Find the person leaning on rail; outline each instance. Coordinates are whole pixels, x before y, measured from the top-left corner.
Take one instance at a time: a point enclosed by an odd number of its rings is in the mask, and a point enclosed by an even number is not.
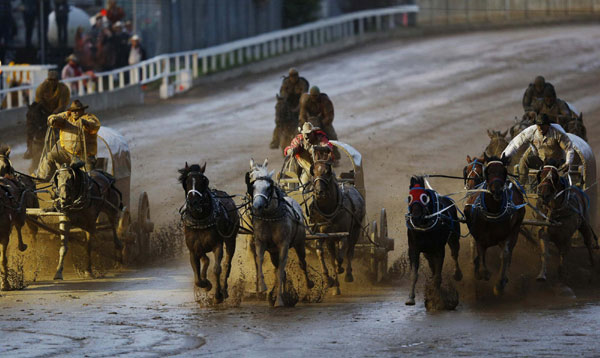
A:
[[[528,145],[533,146],[530,154],[521,158],[519,165],[520,179],[524,184],[527,180],[529,169],[541,169],[545,160],[552,158],[560,161],[566,160],[565,164],[559,169],[564,170],[573,162],[575,154],[572,142],[564,130],[560,125],[553,123],[547,114],[542,113],[537,116],[533,125],[525,129],[512,140],[501,155],[510,159],[522,148]]]
[[[91,170],[95,167],[97,148],[97,134],[100,128],[100,122],[96,116],[85,112],[85,110],[89,106],[84,106],[79,100],[75,100],[71,105],[66,112],[49,116],[48,121],[48,125],[59,130],[59,142],[47,153],[45,158],[43,158],[37,171],[37,177],[46,181],[50,180],[55,171],[63,164],[69,164],[75,159],[85,160],[87,172]]]

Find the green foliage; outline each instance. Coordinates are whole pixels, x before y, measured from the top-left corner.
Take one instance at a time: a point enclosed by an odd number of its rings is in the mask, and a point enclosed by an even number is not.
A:
[[[320,9],[320,0],[284,0],[283,7],[283,26],[286,28],[295,26],[317,20]]]

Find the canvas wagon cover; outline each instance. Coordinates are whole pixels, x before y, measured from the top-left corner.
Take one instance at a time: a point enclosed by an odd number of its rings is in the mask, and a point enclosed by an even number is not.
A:
[[[121,134],[112,128],[102,126],[98,133],[99,139],[104,142],[110,155],[112,168],[112,173],[117,180],[131,176],[131,160],[129,148],[126,140]],[[99,153],[101,148],[99,147]]]

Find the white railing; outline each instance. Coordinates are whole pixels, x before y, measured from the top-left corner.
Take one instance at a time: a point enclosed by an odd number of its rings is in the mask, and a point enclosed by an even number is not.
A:
[[[157,56],[134,65],[96,74],[92,77],[87,75],[62,81],[71,87],[73,97],[88,94],[100,93],[135,85],[142,85],[162,79],[160,94],[161,98],[166,98],[190,88],[194,78],[213,72],[221,71],[234,67],[299,50],[354,37],[359,37],[368,32],[387,31],[400,26],[408,26],[408,14],[420,11],[417,5],[408,5],[363,11],[322,20],[288,29],[276,31],[207,48]],[[21,107],[34,99],[32,85],[0,90],[0,96],[7,99],[5,108]]]

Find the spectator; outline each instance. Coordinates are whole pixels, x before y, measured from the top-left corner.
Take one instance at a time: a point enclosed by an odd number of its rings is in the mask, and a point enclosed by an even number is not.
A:
[[[67,0],[54,0],[55,17],[58,31],[58,40],[59,46],[68,47],[68,24],[69,6]]]
[[[133,65],[145,60],[146,58],[145,50],[143,48],[140,43],[140,39],[138,35],[133,35],[131,38],[131,47],[129,53],[128,59],[128,63],[129,65]]]
[[[25,26],[25,43],[28,48],[32,46],[32,37],[36,19],[39,15],[39,9],[37,0],[23,0],[23,18]]]
[[[1,51],[0,56],[0,60],[4,60],[6,49],[10,42],[12,38],[13,32],[12,26],[13,22],[12,13],[12,7],[10,1],[0,1],[0,47]]]
[[[62,80],[65,80],[71,78],[79,77],[83,75],[83,71],[79,64],[78,58],[73,54],[72,54],[66,58],[67,64],[63,67],[61,75]],[[72,94],[78,93],[78,82],[71,82],[69,85]]]
[[[123,27],[121,22],[117,21],[113,27],[113,39],[115,54],[115,66],[118,68],[127,66],[129,50],[129,35],[123,31]]]
[[[130,37],[133,35],[133,25],[131,20],[126,20],[125,23],[124,32],[126,32],[129,38]]]
[[[111,23],[114,24],[119,21],[121,21],[125,16],[124,10],[116,4],[116,0],[108,0],[108,2],[106,12],[106,16]]]

